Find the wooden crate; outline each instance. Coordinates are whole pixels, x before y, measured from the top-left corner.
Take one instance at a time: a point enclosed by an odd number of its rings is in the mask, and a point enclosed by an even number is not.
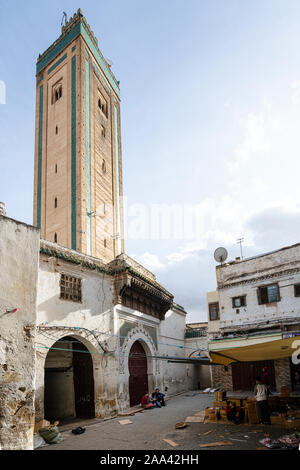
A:
[[[226,399],[226,391],[218,391],[216,392],[215,393],[215,400],[219,402],[227,400]]]
[[[259,424],[260,420],[258,410],[257,402],[250,401],[252,402],[246,402],[246,406],[245,408],[248,422],[250,423],[248,424]]]
[[[300,419],[295,419],[295,420],[288,421],[290,420],[284,420],[284,424],[285,428],[290,429],[300,429]]]
[[[285,426],[285,418],[283,416],[279,415],[277,416],[270,416],[270,420],[272,425],[279,426]]]

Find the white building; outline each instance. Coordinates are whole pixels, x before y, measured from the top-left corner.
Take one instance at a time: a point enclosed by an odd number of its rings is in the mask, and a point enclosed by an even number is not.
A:
[[[248,358],[247,362],[239,362],[226,366],[216,366],[212,368],[213,384],[220,384],[230,390],[247,389],[252,388],[256,376],[262,376],[262,370],[264,366],[268,368],[269,380],[274,389],[279,390],[284,384],[296,390],[295,373],[300,372],[299,365],[294,364],[290,357],[293,351],[289,344],[281,343],[299,335],[300,327],[300,244],[282,248],[276,251],[247,259],[230,262],[216,267],[217,285],[217,292],[208,294],[209,342],[209,348],[211,352],[229,356],[237,353],[237,357],[241,357],[242,348],[253,347],[252,361]],[[275,349],[281,347],[281,351]],[[263,357],[267,358],[259,361]]]

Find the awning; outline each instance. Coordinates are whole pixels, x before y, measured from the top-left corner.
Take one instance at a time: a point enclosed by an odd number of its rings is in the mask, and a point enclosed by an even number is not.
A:
[[[299,349],[300,351],[300,333],[286,333],[256,336],[248,339],[239,338],[228,340],[213,341],[209,345],[209,351],[211,363],[224,365],[228,365],[237,362],[247,362],[269,360],[280,359],[292,356]]]

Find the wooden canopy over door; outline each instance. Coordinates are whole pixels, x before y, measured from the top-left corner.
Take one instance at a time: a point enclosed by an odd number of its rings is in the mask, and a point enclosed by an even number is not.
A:
[[[134,406],[140,403],[141,399],[145,392],[148,392],[148,385],[147,362],[147,358],[143,347],[140,342],[136,341],[131,348],[129,356],[129,384],[130,406]]]
[[[255,379],[258,375],[263,379],[263,368],[266,367],[268,368],[268,374],[269,384],[271,387],[271,389],[275,389],[275,380],[274,361],[270,360],[268,361],[259,361],[243,363],[236,363],[232,364],[232,377],[233,389],[234,391],[241,390],[249,391],[254,389],[255,383]]]

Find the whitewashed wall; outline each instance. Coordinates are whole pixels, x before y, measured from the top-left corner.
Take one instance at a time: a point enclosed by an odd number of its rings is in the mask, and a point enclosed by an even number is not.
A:
[[[300,244],[292,247],[280,250],[274,253],[252,259],[246,260],[217,268],[218,289],[219,295],[221,322],[221,327],[224,328],[248,324],[257,325],[265,323],[266,321],[273,322],[281,319],[285,321],[299,318],[300,314],[300,298],[294,296],[294,284],[300,283]],[[279,287],[281,300],[273,303],[260,305],[258,303],[257,291],[258,287],[268,285],[278,283]],[[236,313],[236,308],[232,308],[232,297],[246,295],[246,306],[239,309],[239,313]]]
[[[37,280],[39,249],[39,230],[33,227],[2,216],[0,216],[0,448],[8,450],[27,450],[33,448],[35,365],[34,339],[35,335],[36,305]],[[6,311],[18,308],[17,312],[3,315]]]

